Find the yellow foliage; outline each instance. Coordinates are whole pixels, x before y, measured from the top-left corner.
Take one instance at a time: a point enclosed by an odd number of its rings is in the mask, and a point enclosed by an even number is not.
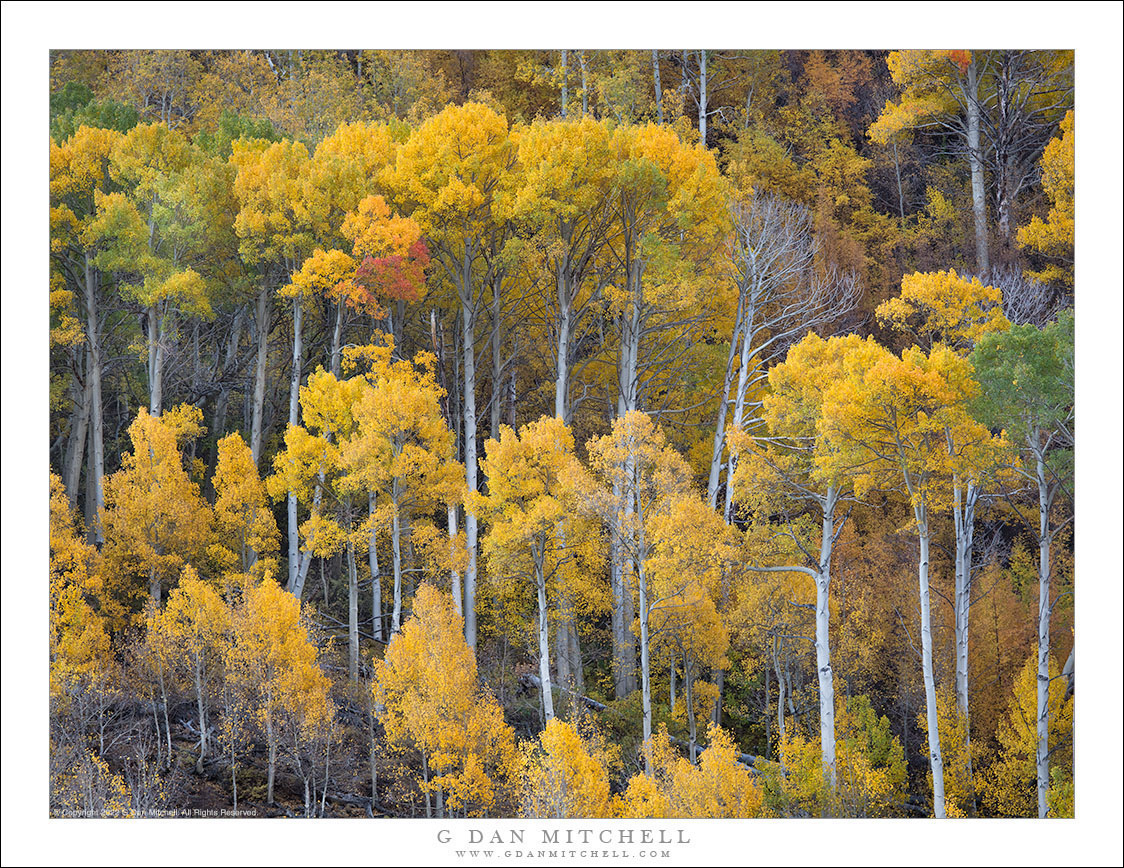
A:
[[[134,451],[123,456],[121,469],[105,479],[105,509],[101,517],[106,539],[104,553],[107,573],[119,584],[112,591],[119,602],[129,607],[146,589],[137,579],[147,580],[147,589],[152,599],[158,601],[163,588],[168,587],[186,564],[199,563],[205,553],[211,530],[212,515],[210,507],[200,494],[199,487],[187,474],[177,444],[177,435],[188,434],[193,413],[170,413],[168,419],[150,416],[143,407],[128,430]]]
[[[868,817],[898,816],[907,795],[905,755],[899,740],[890,733],[889,719],[876,715],[866,697],[861,695],[838,703],[836,719],[836,787],[834,792],[824,774],[819,737],[806,737],[792,725],[779,746],[780,763],[763,765],[762,774],[766,802],[770,810],[780,815]]]
[[[275,562],[270,556],[278,553],[280,537],[272,511],[268,507],[266,489],[260,478],[250,450],[239,433],[232,433],[219,441],[217,464],[212,482],[215,492],[215,538],[231,562],[225,565],[231,569],[237,564],[241,572],[253,570],[257,575],[275,569]]]
[[[928,352],[935,344],[942,343],[961,351],[970,351],[984,334],[1009,328],[1010,324],[1002,312],[1002,292],[997,288],[983,285],[977,277],[968,279],[951,270],[947,272],[919,273],[903,276],[900,295],[881,304],[875,312],[880,324],[906,334]]]
[[[611,818],[617,815],[617,806],[610,794],[609,771],[616,763],[614,752],[592,729],[577,726],[553,717],[540,735],[538,744],[525,750],[522,789],[521,815],[527,817],[551,819]]]
[[[1074,113],[1070,109],[1060,126],[1061,137],[1053,139],[1045,148],[1041,161],[1042,183],[1051,205],[1047,220],[1034,215],[1029,224],[1018,229],[1017,238],[1019,245],[1031,249],[1053,261],[1042,270],[1027,272],[1029,276],[1045,282],[1058,282],[1072,288],[1075,227],[1075,180],[1074,168],[1075,150]]]
[[[473,816],[491,812],[518,763],[513,731],[505,724],[500,706],[478,684],[475,656],[465,642],[463,620],[454,608],[451,597],[424,583],[415,594],[413,615],[393,637],[382,660],[374,660],[373,697],[390,746],[397,751],[416,750],[421,754],[422,778],[418,783],[423,792],[440,794],[449,810]]]
[[[951,816],[969,816],[975,795],[973,777],[970,773],[970,758],[966,743],[968,721],[960,711],[954,689],[943,687],[937,690],[937,712],[944,780],[946,815]],[[921,753],[928,758],[927,741],[928,729],[927,714],[920,712],[917,719],[920,734],[924,737],[921,743],[925,746]],[[931,792],[931,770],[928,774]]]
[[[74,818],[128,818],[134,816],[129,789],[122,776],[112,772],[105,761],[93,751],[86,748],[61,775],[52,775],[50,798],[50,813],[51,817]]]
[[[330,696],[330,682],[318,665],[316,647],[310,642],[307,630],[301,622],[300,603],[267,576],[263,581],[248,586],[230,614],[231,638],[223,662],[231,697],[224,724],[229,732],[246,730],[264,735],[272,758],[283,744],[297,750],[301,744],[318,738],[335,718],[335,707]]]
[[[739,762],[737,750],[729,735],[722,729],[711,724],[707,733],[708,746],[703,752],[697,766],[693,766],[673,750],[664,727],[652,739],[652,776],[639,774],[630,781],[624,796],[621,815],[630,818],[749,818],[761,816],[763,808],[762,791],[753,780],[750,771]]]
[[[1037,817],[1037,652],[1035,648],[1017,677],[1006,715],[1000,722],[997,733],[998,747],[994,756],[985,756],[980,764],[979,789],[983,806],[994,815],[1016,817]],[[1050,684],[1048,694],[1051,781],[1048,797],[1061,810],[1072,809],[1073,753],[1073,696],[1066,698],[1066,680],[1059,677],[1057,664],[1051,656],[1049,663]]]

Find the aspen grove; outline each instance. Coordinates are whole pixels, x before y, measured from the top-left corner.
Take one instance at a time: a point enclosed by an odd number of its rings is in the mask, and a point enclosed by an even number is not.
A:
[[[254,808],[261,817],[1065,817],[1074,815],[1074,64],[1072,51],[569,50],[557,51],[52,51],[50,134],[50,815],[128,817],[171,808]]]

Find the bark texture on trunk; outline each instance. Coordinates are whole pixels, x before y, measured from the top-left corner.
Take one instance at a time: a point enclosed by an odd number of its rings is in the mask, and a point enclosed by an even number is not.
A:
[[[968,67],[968,91],[966,98],[968,128],[967,133],[976,248],[976,265],[981,279],[986,281],[990,273],[990,268],[985,189],[984,184],[984,161],[980,143],[980,110],[978,98],[978,72],[975,60]]]
[[[263,415],[268,356],[268,338],[270,326],[269,289],[264,283],[259,289],[256,302],[256,313],[255,322],[257,347],[252,407],[251,438],[251,451],[256,466],[260,463],[261,454]]]
[[[1036,769],[1038,814],[1040,818],[1046,817],[1048,812],[1049,770],[1049,682],[1050,618],[1052,606],[1050,601],[1051,563],[1050,553],[1051,531],[1049,517],[1051,502],[1051,495],[1043,453],[1039,452],[1036,468],[1039,497],[1039,594],[1038,639],[1036,751]]]
[[[929,556],[930,536],[927,509],[923,504],[915,507],[920,549],[918,571],[921,619],[922,657],[923,676],[926,699],[926,713],[930,767],[932,778],[934,817],[945,818],[945,798],[943,772],[943,762],[940,745],[933,657],[930,605],[929,576]]]
[[[463,304],[463,396],[463,434],[466,486],[469,492],[475,493],[478,489],[477,445],[477,428],[475,390],[475,310],[470,304]],[[465,608],[464,612],[466,643],[475,651],[477,630],[476,613],[478,527],[477,516],[470,510],[466,508],[465,523],[468,560],[465,572]],[[470,283],[467,291],[471,293]]]
[[[303,314],[301,297],[297,296],[293,301],[293,342],[288,424],[291,428],[299,425],[299,395],[303,347],[302,340],[302,322]],[[296,493],[290,492],[287,498],[288,540],[288,590],[300,599],[303,584],[300,577],[301,565],[301,555],[299,541],[298,508]]]

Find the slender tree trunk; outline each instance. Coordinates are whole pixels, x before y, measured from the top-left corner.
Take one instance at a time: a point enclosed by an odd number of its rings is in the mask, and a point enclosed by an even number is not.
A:
[[[293,301],[293,346],[288,423],[291,428],[299,425],[299,393],[301,378],[302,350],[302,322],[303,314],[302,299],[298,294]],[[300,578],[301,555],[299,543],[298,506],[295,492],[289,492],[287,500],[288,534],[288,559],[289,591],[300,598],[301,583]]]
[[[91,406],[92,391],[88,374],[82,384],[80,400],[75,403],[75,409],[71,416],[70,433],[64,467],[64,483],[71,509],[75,508],[77,504],[80,477],[86,450]]]
[[[163,767],[163,757],[162,738],[159,720],[158,705],[155,694],[150,694],[155,729],[156,731],[156,752],[157,750],[156,762],[157,768]]]
[[[270,326],[269,319],[269,288],[263,283],[258,292],[256,307],[256,329],[257,349],[252,409],[251,438],[251,450],[255,465],[260,465],[263,415],[268,355],[268,338]]]
[[[348,594],[348,629],[349,667],[349,677],[354,688],[358,690],[359,636],[359,588],[355,549],[353,541],[349,538],[347,544]],[[350,505],[347,512],[350,516]]]
[[[734,360],[739,357],[738,348],[744,305],[744,296],[739,292],[739,297],[722,390],[719,405],[712,451],[707,491],[708,503],[712,509],[716,508],[717,496],[723,452],[725,444],[725,432],[726,420],[729,413],[729,394],[733,380]]]
[[[611,619],[612,647],[613,645],[612,664],[614,688],[614,698],[618,700],[625,698],[631,691],[632,672],[631,668],[633,658],[631,644],[627,640],[624,601],[625,594],[621,542],[615,538],[610,540],[610,576],[612,600]],[[618,501],[621,494],[619,482],[614,482],[614,499]]]
[[[375,640],[379,642],[383,641],[381,574],[378,560],[377,545],[377,529],[375,524],[376,504],[376,494],[372,492],[368,494],[369,513],[371,520],[371,526],[369,544],[369,563],[372,587],[372,632]]]
[[[629,252],[626,256],[627,289],[632,302],[621,315],[621,343],[618,360],[618,392],[617,413],[619,418],[638,408],[638,364],[642,306],[641,283],[642,263]],[[636,676],[636,644],[631,630],[635,615],[632,593],[632,577],[635,565],[628,553],[628,545],[618,539],[617,549],[620,560],[617,585],[615,591],[620,596],[613,601],[620,609],[614,655],[617,659],[623,697],[637,689]],[[618,500],[623,497],[626,516],[632,516],[636,507],[636,490],[632,481],[634,462],[630,457],[626,462],[624,489],[619,482],[614,483],[614,495]]]
[[[975,507],[979,493],[978,488],[970,482],[962,492],[960,484],[956,482],[953,493],[953,510],[955,541],[954,625],[956,655],[956,687],[958,708],[964,722],[965,739],[964,744],[969,780],[973,778],[970,746],[969,705],[969,620],[971,600],[971,578]],[[971,798],[973,813],[975,809],[975,789],[973,783]]]
[[[580,640],[571,600],[568,609],[565,625],[569,636],[570,666],[571,674],[574,680],[574,687],[580,694],[585,692],[583,664]]]
[[[699,82],[699,130],[701,143],[705,148],[707,141],[707,116],[708,112],[707,103],[707,50],[698,51],[700,71]]]
[[[655,102],[657,109],[657,123],[664,124],[664,115],[659,63],[659,51],[653,48],[652,53],[652,60]]]
[[[310,536],[308,547],[303,551],[298,548],[299,566],[297,572],[296,588],[292,592],[298,600],[303,599],[303,591],[313,557],[311,546],[312,540]],[[318,476],[318,482],[314,490],[311,510],[312,514],[319,514],[325,481],[325,476],[322,470]]]
[[[543,556],[541,552],[536,554],[535,559],[538,611],[539,674],[541,682],[542,696],[544,711],[544,724],[554,718],[554,712],[549,659],[548,614],[544,572],[543,571]]]
[[[561,56],[562,81],[561,86],[561,116],[563,119],[567,118],[568,88],[568,49],[561,49]]]
[[[559,309],[558,318],[558,342],[556,360],[555,401],[555,417],[569,424],[568,404],[570,335],[571,331],[571,308],[572,298],[567,258],[556,270]]]
[[[464,599],[462,590],[460,574],[456,569],[452,569],[450,575],[451,591],[455,608],[458,614],[464,617]],[[447,522],[449,539],[454,540],[458,533],[457,510],[456,505],[449,505],[447,509]]]
[[[498,440],[500,422],[502,417],[503,341],[502,314],[502,299],[500,281],[497,277],[492,285],[492,329],[490,339],[492,355],[492,372],[491,381],[492,393],[490,405],[490,423],[491,437]]]
[[[694,668],[685,656],[684,663],[684,678],[685,692],[684,697],[688,722],[689,750],[689,760],[692,765],[697,764],[698,754],[698,746],[697,725],[694,704]]]
[[[897,143],[896,138],[893,142],[893,149],[895,172],[898,196],[899,212],[901,223],[904,226],[905,217],[903,187],[902,188],[901,171]]]
[[[375,721],[375,710],[372,701],[369,697],[368,702],[368,743],[369,751],[368,755],[371,787],[371,808],[373,813],[377,799],[377,747]]]
[[[149,586],[150,598],[158,609],[161,602],[161,579],[155,567],[149,567]]]
[[[341,350],[345,305],[342,299],[336,304],[336,315],[334,323],[330,353],[330,370],[335,377],[339,378],[341,369]]]
[[[272,715],[267,712],[265,716],[268,756],[267,779],[267,804],[271,805],[274,804],[274,789],[276,766],[277,746],[272,724]]]
[[[834,513],[838,495],[834,487],[829,487],[823,507],[821,546],[820,557],[816,579],[816,629],[815,640],[819,689],[821,745],[821,760],[825,777],[834,789],[837,783],[835,748],[835,705],[833,675],[830,659],[829,604],[831,558],[835,531]]]
[[[974,59],[968,67],[967,119],[968,123],[968,155],[969,159],[976,246],[976,265],[980,278],[986,281],[990,273],[986,208],[986,197],[984,185],[984,164],[983,155],[980,145],[980,110],[978,100],[977,66]]]
[[[925,504],[915,507],[915,516],[917,520],[920,550],[918,572],[921,615],[922,663],[925,690],[929,754],[933,785],[934,817],[945,818],[945,798],[943,772],[943,763],[939,738],[939,727],[936,703],[936,691],[933,665],[929,583],[929,550],[930,540],[927,509]]]
[[[85,304],[87,316],[87,336],[88,356],[87,375],[90,385],[90,466],[88,470],[90,489],[93,493],[92,515],[87,515],[87,527],[92,529],[93,538],[100,547],[104,540],[100,518],[104,505],[103,479],[105,474],[103,412],[101,383],[102,379],[102,358],[100,324],[97,302],[98,274],[94,267],[88,252],[85,258]]]
[[[167,769],[171,769],[172,753],[172,743],[171,739],[166,685],[162,663],[158,662],[157,669],[161,698],[161,707],[164,720],[164,726],[166,739],[167,757]]]
[[[196,774],[203,774],[203,765],[207,750],[207,728],[205,714],[204,698],[201,667],[197,660],[194,667],[194,683],[196,694],[200,733],[200,752],[196,764]]]
[[[1050,551],[1051,533],[1049,518],[1051,499],[1043,452],[1039,450],[1037,454],[1036,473],[1039,495],[1039,599],[1038,638],[1036,771],[1038,814],[1040,818],[1046,817],[1048,812],[1049,770],[1049,684],[1050,618],[1052,606],[1050,601],[1051,563]]]
[[[588,101],[587,61],[585,50],[579,51],[579,61],[581,69],[582,105],[582,111],[583,117],[589,114]]]
[[[150,401],[149,414],[155,417],[160,416],[162,411],[162,380],[163,358],[162,333],[162,316],[158,305],[154,304],[149,307],[147,316],[148,320],[149,342],[148,352],[149,356],[148,374],[150,393]]]
[[[569,665],[569,636],[562,618],[562,606],[560,602],[559,607],[559,617],[556,622],[554,635],[555,649],[556,680],[560,687],[564,689],[572,685],[572,677]]]
[[[235,754],[235,743],[234,724],[232,721],[231,725],[230,748],[230,762],[232,786],[232,797],[234,810],[237,811],[238,801]]]
[[[640,605],[640,654],[643,721],[643,733],[645,748],[645,770],[649,775],[652,771],[651,739],[652,733],[652,715],[649,641],[647,592],[644,566],[638,568]]]
[[[751,356],[751,342],[753,318],[755,305],[751,303],[746,311],[740,348],[738,381],[730,430],[741,432],[744,428],[746,419],[746,398],[748,387]],[[733,487],[732,482],[737,463],[737,455],[732,449],[727,460],[727,482],[723,515],[725,522],[731,524],[733,517]]]
[[[464,384],[463,389],[464,455],[467,490],[474,494],[478,489],[476,404],[475,399],[475,310],[468,304],[463,304],[463,366]],[[478,525],[476,516],[472,510],[466,508],[465,520],[468,560],[465,576],[465,624],[466,642],[474,651],[476,646],[476,620],[477,550]],[[466,297],[472,294],[471,284],[466,280]]]
[[[768,724],[769,712],[771,700],[771,673],[772,671],[767,664],[764,666],[765,672],[763,715],[765,722],[766,748],[765,755],[767,757],[771,756],[771,745],[772,747],[771,729]]]
[[[776,636],[772,640],[772,652],[774,668],[778,683],[777,712],[778,746],[778,755],[786,737],[786,731],[784,711],[786,683],[784,673],[779,661]]]
[[[393,486],[392,539],[392,560],[394,588],[392,623],[392,634],[396,634],[400,631],[402,606],[402,567],[400,517],[398,505],[398,484],[396,479]]]

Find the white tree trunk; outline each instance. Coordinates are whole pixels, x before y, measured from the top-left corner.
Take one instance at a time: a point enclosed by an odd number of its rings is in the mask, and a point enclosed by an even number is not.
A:
[[[819,690],[821,744],[821,760],[825,777],[834,789],[837,782],[835,748],[835,708],[833,674],[830,659],[829,620],[829,598],[831,575],[831,560],[835,530],[833,516],[839,493],[830,486],[823,504],[822,531],[820,558],[816,580],[816,621],[815,644]]]
[[[464,455],[467,491],[474,493],[478,490],[477,444],[477,429],[475,391],[475,354],[474,343],[475,311],[472,305],[465,303],[463,307],[463,362],[464,390],[463,397]],[[465,573],[465,629],[466,643],[475,651],[477,630],[475,605],[477,580],[477,550],[478,528],[477,516],[466,507],[466,542],[468,561]],[[466,280],[467,292],[471,295],[471,285]]]
[[[400,631],[402,606],[402,573],[400,519],[397,500],[397,482],[395,482],[393,491],[394,499],[392,518],[392,559],[394,588],[393,609],[391,630],[393,635]]]
[[[491,437],[498,440],[500,435],[499,428],[501,420],[502,406],[503,352],[503,318],[501,284],[500,278],[494,278],[492,286],[492,298],[491,333],[490,340],[492,357],[490,415],[490,427]]]
[[[349,537],[346,548],[347,552],[348,587],[348,648],[349,678],[353,685],[358,685],[359,641],[359,594],[358,575],[354,543]]]
[[[556,359],[555,404],[555,417],[569,424],[568,406],[570,334],[571,330],[571,292],[568,277],[566,273],[566,261],[558,267],[556,278],[559,308],[558,317],[558,341]]]
[[[969,482],[963,492],[963,503],[961,487],[957,482],[953,492],[953,511],[955,538],[954,631],[956,666],[956,687],[958,708],[964,722],[965,741],[964,745],[969,779],[972,780],[972,765],[970,749],[969,707],[969,621],[971,600],[972,564],[972,554],[974,534],[974,514],[979,495],[979,487]],[[974,806],[975,799],[973,786],[972,802]]]
[[[1049,663],[1050,635],[1049,631],[1051,608],[1050,596],[1051,568],[1050,548],[1051,534],[1049,519],[1051,497],[1047,480],[1043,451],[1037,451],[1036,473],[1039,493],[1039,597],[1038,642],[1036,770],[1038,814],[1040,818],[1046,817],[1048,810],[1049,772]]]
[[[751,343],[754,308],[751,304],[746,312],[740,351],[738,381],[731,424],[731,430],[740,432],[744,429],[746,412],[746,398],[748,387]],[[733,516],[733,487],[732,482],[737,462],[737,455],[732,450],[727,460],[727,482],[723,516],[726,523],[731,524]]]
[[[369,564],[372,588],[372,631],[374,639],[379,642],[383,641],[381,571],[378,560],[377,543],[377,531],[374,520],[376,511],[376,496],[373,492],[368,495],[369,514],[371,518],[371,526],[369,544]]]
[[[71,509],[75,508],[77,504],[79,484],[87,444],[91,402],[91,379],[87,370],[81,390],[81,397],[76,403],[74,411],[71,416],[70,431],[64,468],[64,484]],[[89,354],[88,348],[86,354],[88,360]]]
[[[335,377],[339,378],[341,370],[341,349],[345,306],[342,299],[336,304],[336,315],[333,328],[330,352],[330,371]]]
[[[268,337],[270,325],[269,289],[263,284],[258,293],[256,308],[257,349],[252,411],[251,438],[251,450],[255,465],[260,464],[261,452],[264,399],[265,394],[268,354]]]
[[[693,673],[694,668],[690,661],[685,658],[684,671],[685,692],[684,696],[688,721],[689,749],[689,761],[693,766],[697,760],[697,727],[694,706],[693,684],[694,680]]]
[[[657,110],[657,121],[660,125],[664,123],[664,115],[659,63],[659,51],[653,48],[652,53],[652,59],[655,101]]]
[[[554,712],[549,660],[549,644],[548,617],[545,580],[542,561],[543,557],[540,552],[536,557],[536,576],[538,612],[539,671],[541,682],[542,696],[544,712],[544,724],[554,718]]]
[[[588,94],[587,63],[586,52],[583,50],[579,52],[579,59],[581,70],[582,104],[582,111],[583,117],[588,114]]]
[[[162,382],[163,360],[162,333],[162,317],[159,305],[154,304],[149,307],[147,316],[148,322],[148,353],[149,357],[148,368],[148,375],[150,391],[150,401],[149,414],[155,417],[160,416],[162,411]]]
[[[701,143],[705,148],[707,139],[707,50],[698,51],[700,71],[699,78],[699,130]]]
[[[929,547],[930,541],[927,510],[924,504],[915,507],[915,516],[917,520],[920,552],[918,572],[921,615],[922,660],[925,691],[929,750],[933,787],[934,817],[945,818],[945,802],[942,755],[939,739],[939,728],[936,701],[936,693],[932,654],[932,640],[928,568],[929,564]]]
[[[88,361],[87,374],[90,384],[90,466],[88,472],[93,498],[93,514],[87,516],[87,525],[92,528],[95,542],[100,545],[105,541],[100,518],[104,505],[103,479],[105,474],[104,459],[104,436],[102,394],[102,359],[100,325],[97,304],[97,289],[98,275],[88,253],[85,258],[85,296],[87,320]]]
[[[968,67],[968,92],[966,96],[968,131],[968,155],[970,167],[972,197],[976,247],[976,267],[981,279],[987,280],[990,270],[986,208],[986,195],[984,185],[984,164],[983,155],[980,145],[980,111],[978,97],[977,67],[974,59]]]
[[[293,299],[293,326],[294,330],[288,423],[291,428],[299,425],[299,393],[301,377],[302,351],[302,300],[299,295]],[[289,591],[299,598],[302,583],[300,579],[301,556],[299,542],[298,507],[296,494],[290,491],[287,498],[288,538],[288,561]]]
[[[455,608],[458,614],[464,617],[464,601],[461,584],[460,574],[456,569],[452,569],[450,575],[451,591]],[[450,540],[454,539],[458,533],[457,524],[457,507],[453,505],[448,505],[448,533]]]
[[[561,68],[562,72],[561,93],[561,116],[564,120],[567,116],[568,92],[568,49],[561,49]]]
[[[638,564],[639,603],[641,676],[642,688],[643,732],[645,751],[645,772],[652,774],[652,752],[651,748],[652,722],[651,688],[648,619],[649,614],[645,570],[642,557]]]
[[[743,296],[739,292],[739,297],[722,391],[720,400],[712,451],[707,491],[708,503],[712,509],[716,508],[718,488],[722,463],[722,455],[725,445],[725,429],[727,417],[729,413],[729,394],[733,380],[734,362],[739,356],[739,337],[742,326],[743,308]],[[727,484],[728,488],[730,484],[729,478]]]

